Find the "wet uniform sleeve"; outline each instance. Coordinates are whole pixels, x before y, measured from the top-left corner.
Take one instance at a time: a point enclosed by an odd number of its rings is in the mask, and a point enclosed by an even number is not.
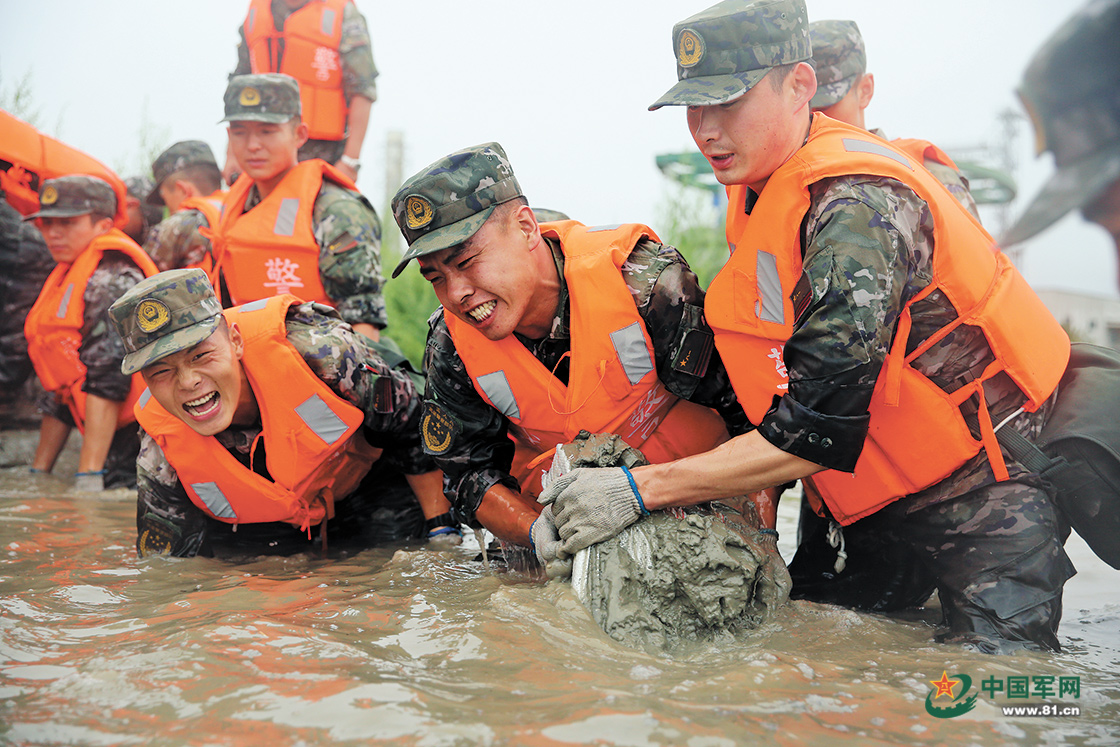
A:
[[[289,310],[287,325],[289,342],[299,351],[313,372],[341,397],[360,409],[365,415],[365,435],[370,444],[384,450],[383,457],[407,474],[419,474],[435,470],[435,465],[422,449],[420,435],[421,397],[407,369],[403,367],[391,368],[373,344],[340,319],[334,309],[314,303],[304,303]]]
[[[380,329],[387,325],[380,256],[381,228],[378,216],[365,197],[334,184],[325,183],[314,205],[313,218],[314,237],[320,248],[319,271],[324,290],[344,320],[352,324],[369,323]]]
[[[716,410],[723,418],[730,433],[736,436],[753,428],[739,404],[724,366],[714,345],[714,336],[703,315],[704,293],[697,278],[678,249],[643,239],[623,267],[623,276],[635,296],[635,301],[654,346],[655,363],[660,381],[676,396]]]
[[[205,514],[191,502],[175,471],[168,462],[159,445],[141,428],[141,443],[137,461],[137,552],[140,557],[167,554],[178,557],[192,557],[198,554],[205,544],[207,523]]]
[[[429,318],[429,331],[424,361],[426,376],[423,433],[424,447],[445,474],[445,491],[458,521],[478,528],[475,514],[486,492],[497,483],[516,491],[520,490],[517,482],[510,474],[515,446],[508,434],[509,420],[488,404],[475,390],[443,319],[442,307]]]
[[[361,95],[373,101],[377,99],[376,80],[378,73],[373,60],[371,39],[366,20],[353,3],[348,3],[343,10],[342,31],[339,53],[341,61],[344,94],[348,103],[354,95]]]
[[[162,271],[200,265],[212,252],[210,241],[200,233],[200,229],[208,226],[208,222],[203,214],[197,210],[183,210],[169,216],[151,229],[143,247],[146,253],[152,258],[158,269]]]
[[[106,252],[97,268],[91,276],[84,294],[84,309],[78,360],[87,367],[86,377],[82,387],[83,392],[116,402],[125,402],[131,387],[131,377],[121,373],[120,366],[125,354],[122,340],[107,316],[108,307],[128,290],[145,278],[143,273],[130,259],[117,252]]]
[[[783,350],[789,378],[789,391],[765,417],[759,427],[761,434],[777,448],[825,467],[851,473],[862,450],[869,423],[868,409],[877,378],[887,355],[903,302],[930,281],[914,271],[932,248],[932,219],[928,207],[912,191],[894,180],[855,176],[831,180],[811,186],[811,207],[803,226],[804,268],[812,289],[812,299]]]
[[[251,74],[251,63],[250,59],[244,31],[244,18],[242,22],[238,27],[239,41],[237,48],[237,63],[235,68],[228,78],[240,75]]]

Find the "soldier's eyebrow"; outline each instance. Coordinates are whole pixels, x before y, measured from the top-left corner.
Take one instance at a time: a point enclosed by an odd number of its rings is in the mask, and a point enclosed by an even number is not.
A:
[[[452,264],[467,248],[466,242],[455,245],[452,250],[444,259],[439,261],[439,264],[445,266]],[[420,274],[426,279],[432,275],[437,273],[438,271],[435,267],[420,265]]]

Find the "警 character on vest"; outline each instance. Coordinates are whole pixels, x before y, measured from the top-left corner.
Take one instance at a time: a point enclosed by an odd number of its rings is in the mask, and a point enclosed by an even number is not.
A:
[[[119,371],[124,349],[119,335],[105,323],[105,312],[120,295],[158,270],[140,247],[112,224],[117,210],[117,197],[109,183],[95,177],[75,175],[45,180],[40,187],[40,209],[25,219],[34,220],[56,264],[25,321],[28,350],[36,372],[46,392],[38,447],[31,468],[34,473],[51,471],[74,425],[83,435],[78,464],[78,489],[89,490],[134,485],[137,432],[132,406],[144,388],[141,379]]]
[[[319,158],[335,166],[351,180],[357,180],[361,150],[368,127],[372,104],[377,98],[376,78],[378,74],[372,55],[372,45],[366,21],[352,0],[251,0],[245,20],[240,28],[237,65],[230,77],[271,72],[290,75],[300,83],[305,118],[309,126],[309,139],[299,150],[300,161]],[[229,150],[223,176],[231,185],[239,168],[236,154]]]
[[[184,556],[233,552],[284,553],[340,541],[351,547],[424,536],[426,519],[446,516],[449,506],[442,493],[442,477],[422,451],[419,440],[420,396],[406,367],[390,367],[382,353],[342,321],[332,309],[285,294],[223,311],[204,272],[194,268],[162,272],[125,293],[108,311],[128,350],[120,370],[141,375],[148,388],[134,409],[142,430],[138,461],[138,553]]]
[[[410,247],[393,273],[396,277],[414,258],[443,306],[431,316],[425,361],[427,380],[422,428],[425,448],[447,475],[456,515],[465,523],[483,526],[502,539],[528,546],[532,540],[542,563],[557,559],[541,549],[551,524],[551,508],[542,513],[535,502],[552,448],[571,441],[581,432],[614,433],[656,462],[704,451],[727,440],[727,428],[716,407],[736,426],[744,422],[702,314],[703,294],[695,277],[676,249],[661,244],[653,229],[637,224],[595,228],[570,220],[538,224],[501,145],[486,143],[449,154],[406,180],[394,196],[391,209]],[[621,468],[595,470],[619,487],[619,507],[633,523],[642,510]]]
[[[159,154],[152,164],[154,182],[143,198],[149,206],[168,209],[169,215],[152,230],[143,246],[161,271],[198,267],[211,276],[214,264],[212,246],[206,232],[219,226],[223,201],[228,192],[223,187],[221,174],[210,146],[202,141],[190,140],[175,143]]]
[[[867,72],[866,51],[862,35],[855,20],[824,20],[809,24],[813,64],[817,77],[817,91],[810,103],[811,109],[834,119],[865,129],[865,110],[874,96],[874,75]],[[979,214],[967,180],[952,159],[939,148],[928,141],[917,139],[896,139],[889,142],[924,165],[978,221]],[[888,140],[881,129],[871,129],[871,133]]]
[[[865,131],[811,112],[810,102],[817,89],[803,0],[729,1],[679,22],[672,33],[679,82],[649,108],[686,105],[689,131],[728,193],[727,236],[732,256],[708,289],[704,310],[742,406],[756,429],[707,454],[632,470],[647,507],[688,505],[729,491],[747,492],[802,479],[817,510],[842,528],[861,519],[909,546],[937,584],[947,631],[939,637],[993,653],[1023,648],[1057,650],[1062,586],[1075,571],[1062,547],[1063,526],[1038,476],[1003,456],[994,430],[1012,428],[1029,438],[1042,427],[1071,348],[1065,333],[976,220],[911,156]],[[557,504],[594,502],[576,482],[555,498]],[[588,522],[587,512],[572,512],[571,523]]]
[[[243,172],[226,197],[218,230],[212,234],[220,299],[228,306],[286,293],[331,306],[358,331],[375,341],[387,323],[380,265],[381,226],[375,210],[347,176],[320,159],[298,162],[297,149],[307,138],[307,124],[302,122],[299,86],[294,78],[280,74],[241,75],[231,80],[225,94],[225,114],[231,147],[242,163]]]

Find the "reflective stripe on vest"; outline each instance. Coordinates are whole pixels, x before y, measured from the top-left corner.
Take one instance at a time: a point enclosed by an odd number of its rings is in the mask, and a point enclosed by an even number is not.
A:
[[[273,233],[278,236],[291,236],[294,234],[300,203],[299,198],[284,198],[279,207],[273,229]]]
[[[335,14],[334,10],[328,8],[323,10],[321,20],[320,30],[323,35],[331,35],[332,33],[335,19]]]
[[[761,250],[757,252],[756,265],[756,280],[759,299],[755,309],[760,320],[781,324],[785,323],[784,305],[783,300],[788,294],[783,290],[776,255]]]
[[[222,519],[235,519],[237,516],[228,500],[214,481],[205,483],[192,483],[191,487],[215,517]]]
[[[507,417],[513,419],[521,419],[520,411],[515,396],[504,371],[498,371],[477,377],[477,383],[494,406],[500,410]]]
[[[891,149],[874,142],[863,140],[844,138],[842,141],[845,148],[848,152],[856,152],[873,154],[889,158],[901,164],[913,172],[913,166],[907,159]]]
[[[75,287],[73,283],[70,283],[65,291],[56,313],[57,318],[65,318],[68,312],[71,297]]]
[[[318,394],[314,394],[294,409],[296,413],[306,424],[309,428],[327,444],[332,444],[347,433],[348,427],[330,408]]]
[[[619,360],[631,384],[635,385],[648,373],[653,370],[653,364],[649,354],[641,328],[637,321],[628,326],[610,333],[609,335]]]

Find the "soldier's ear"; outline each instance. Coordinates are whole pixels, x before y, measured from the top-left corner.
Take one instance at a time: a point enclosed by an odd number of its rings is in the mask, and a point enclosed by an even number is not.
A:
[[[857,90],[857,99],[860,110],[864,109],[868,106],[872,99],[874,91],[874,81],[873,74],[869,73],[865,73],[856,84]]]
[[[297,148],[302,146],[309,140],[309,127],[306,122],[301,121],[297,126],[295,132],[297,143],[298,143]]]
[[[244,344],[243,346],[243,338],[240,332],[238,325],[235,323],[229,326],[228,335],[233,352],[236,359],[239,360],[243,357]]]
[[[806,62],[798,62],[787,77],[786,82],[792,95],[792,104],[795,111],[808,104],[816,93],[817,87],[816,73],[811,65]]]

